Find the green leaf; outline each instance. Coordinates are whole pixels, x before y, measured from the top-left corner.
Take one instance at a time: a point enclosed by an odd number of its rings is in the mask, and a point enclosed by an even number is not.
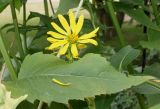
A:
[[[22,0],[14,0],[15,8],[19,11],[20,11],[20,7],[21,8],[23,4],[22,5]]]
[[[36,17],[40,18],[40,21],[44,23],[43,24],[49,28],[53,28],[52,27],[50,23],[52,22],[52,18],[44,15],[37,12],[30,12],[30,14],[27,20],[29,20],[33,18],[38,18]]]
[[[69,105],[70,105],[72,109],[88,109],[88,106],[86,101],[78,100],[69,100]]]
[[[45,35],[41,36],[41,37],[34,40],[32,42],[28,48],[33,51],[38,52],[45,50],[45,48],[49,46],[51,44],[47,41],[47,37],[48,36]]]
[[[145,14],[143,9],[139,8],[136,9],[133,5],[130,5],[123,3],[118,2],[120,3],[115,3],[115,6],[118,11],[122,11],[127,14],[134,19],[143,25],[153,29],[156,30],[160,30],[158,26],[153,23],[152,22],[149,17]]]
[[[110,109],[111,104],[115,98],[116,96],[116,94],[112,95],[104,95],[96,96],[95,101],[96,105],[96,109]]]
[[[132,46],[127,46],[123,48],[119,51],[119,52],[113,55],[110,60],[112,65],[117,69],[121,71],[121,70],[126,68],[131,62],[137,58],[140,53],[140,51],[131,47]]]
[[[147,95],[148,105],[149,103],[148,109],[160,109],[160,101],[159,103],[160,99],[160,94],[156,94],[152,95]]]
[[[53,101],[65,103],[70,99],[82,99],[85,97],[90,97],[95,95],[104,94],[110,94],[119,92],[125,89],[127,89],[133,86],[136,86],[146,81],[153,77],[143,76],[131,76],[127,77],[126,75],[119,72],[113,68],[109,62],[107,62],[105,58],[97,54],[90,54],[86,55],[82,58],[79,60],[75,62],[70,64],[58,58],[53,55],[49,54],[36,53],[36,54],[31,55],[26,57],[21,67],[19,75],[19,80],[5,83],[7,84],[8,89],[12,91],[15,96],[21,95],[24,94],[28,94],[28,100],[32,101],[32,102],[36,99],[38,99],[42,101],[49,102]],[[70,85],[64,86],[52,81],[53,78],[64,83],[70,83]]]
[[[155,84],[154,85],[146,83],[143,84],[135,88],[135,89],[138,93],[145,94],[160,94],[160,83],[153,80],[151,81]],[[160,64],[159,63],[155,63],[150,66],[147,66],[144,71],[143,73],[149,75],[156,77],[158,79],[160,79],[160,72],[159,74],[160,68]]]
[[[160,45],[160,36],[159,38],[160,31],[152,30],[154,29],[149,29],[147,33],[148,37],[148,41],[141,41],[140,44],[141,44],[143,48],[154,49],[160,50],[159,43]]]
[[[160,79],[160,71],[159,73],[160,69],[160,63],[155,63],[150,66],[147,66],[144,70],[144,74],[151,75]]]
[[[11,0],[0,0],[0,13],[7,7]]]
[[[27,98],[27,95],[25,95],[15,99],[11,98],[11,92],[7,91],[4,85],[0,83],[0,109],[16,109],[16,108],[20,102],[21,102]]]
[[[22,102],[18,105],[16,109],[37,109],[38,106],[27,101],[24,101]]]
[[[49,107],[49,109],[69,109],[66,104],[58,103],[54,102],[53,101]]]
[[[139,5],[143,5],[143,1],[141,0],[121,0],[119,1],[127,4]]]
[[[152,81],[155,85],[150,85],[152,84],[145,83],[135,88],[136,91],[143,94],[160,94],[160,83],[152,80]],[[158,78],[156,79],[160,79],[160,72],[159,74],[160,68],[160,64],[159,63],[155,63],[150,66],[146,66],[146,68],[145,68],[143,73],[147,75],[150,75],[156,77],[155,79]],[[154,86],[156,85],[156,87]]]
[[[160,89],[154,86],[147,83],[143,83],[145,84],[142,84],[134,88],[135,91],[141,94],[160,94]],[[155,82],[155,84],[156,84],[156,83]]]
[[[61,14],[63,15],[68,13],[69,9],[74,8],[78,6],[80,0],[60,0],[59,6],[57,10],[56,15]]]

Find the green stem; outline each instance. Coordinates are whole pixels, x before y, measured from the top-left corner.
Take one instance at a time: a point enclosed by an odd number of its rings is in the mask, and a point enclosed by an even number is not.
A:
[[[51,8],[53,15],[55,14],[54,8],[51,0],[49,0],[49,1]]]
[[[160,14],[157,9],[157,5],[158,1],[156,0],[151,0],[152,7],[154,16],[155,16],[155,18],[157,25],[160,25]]]
[[[125,40],[123,35],[118,21],[116,17],[112,2],[114,1],[111,0],[104,0],[106,5],[105,8],[106,13],[108,9],[109,12],[112,20],[112,21],[118,35],[121,45],[121,46],[125,46]]]
[[[16,14],[16,12],[14,4],[14,0],[12,0],[10,3],[11,13],[12,11],[12,17],[15,29],[15,36],[18,44],[20,56],[23,60],[24,56],[23,46],[22,46],[20,34],[18,26],[18,22]]]
[[[139,104],[141,109],[148,109],[145,103],[145,99],[143,95],[141,94],[136,94]]]
[[[88,3],[87,3],[91,17],[92,24],[95,29],[96,27],[94,14],[92,7],[90,2],[89,4],[89,0],[88,1]]]
[[[23,24],[24,28],[26,28],[26,2],[23,2]],[[23,46],[25,54],[27,54],[27,44],[26,37],[27,39],[26,34],[26,30],[25,30],[23,36]]]
[[[88,105],[88,109],[96,109],[95,98],[89,97],[84,99],[86,100],[84,101],[86,101]]]
[[[76,15],[75,13],[76,18],[77,18],[80,10],[84,2],[84,0],[80,0],[79,4],[76,11]]]
[[[16,80],[17,78],[16,72],[10,59],[10,57],[7,51],[3,38],[1,30],[0,31],[0,49],[4,59],[6,63],[7,67],[9,71],[10,76],[12,80]]]
[[[37,109],[42,109],[44,103],[41,101],[40,101],[38,106]]]
[[[48,4],[47,0],[44,0],[44,7],[45,15],[48,16],[49,16]]]
[[[74,60],[71,52],[71,48],[69,49],[68,50],[68,55],[69,57],[68,56],[69,63],[73,63]]]

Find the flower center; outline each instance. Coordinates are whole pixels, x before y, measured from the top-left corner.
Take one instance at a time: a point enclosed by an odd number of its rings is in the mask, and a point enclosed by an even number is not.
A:
[[[78,40],[78,35],[70,34],[72,35],[69,35],[68,41],[73,44],[74,42],[75,44]]]

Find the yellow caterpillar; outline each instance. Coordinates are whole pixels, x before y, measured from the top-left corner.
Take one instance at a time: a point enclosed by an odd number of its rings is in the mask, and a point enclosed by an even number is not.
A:
[[[64,83],[54,78],[53,77],[52,82],[53,82],[59,85],[64,86],[68,86],[72,84],[70,83]]]

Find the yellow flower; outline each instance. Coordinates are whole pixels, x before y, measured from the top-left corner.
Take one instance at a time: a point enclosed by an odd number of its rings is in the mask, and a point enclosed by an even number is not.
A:
[[[81,36],[79,36],[79,32],[81,31],[84,21],[84,17],[82,14],[79,18],[77,22],[76,21],[74,14],[72,11],[69,11],[69,23],[70,23],[69,25],[67,21],[62,15],[58,15],[58,18],[63,28],[63,29],[59,27],[56,23],[52,22],[51,24],[53,27],[57,32],[51,31],[47,32],[47,34],[53,36],[46,39],[51,43],[52,43],[48,48],[48,50],[53,50],[58,48],[59,49],[58,53],[59,55],[63,55],[66,54],[67,50],[72,53],[73,58],[77,58],[78,56],[78,49],[85,47],[85,44],[88,43],[92,44],[97,46],[98,44],[96,40],[92,39],[91,38],[95,37],[97,32],[100,29],[98,28],[97,28],[93,31],[87,34],[85,34]]]

